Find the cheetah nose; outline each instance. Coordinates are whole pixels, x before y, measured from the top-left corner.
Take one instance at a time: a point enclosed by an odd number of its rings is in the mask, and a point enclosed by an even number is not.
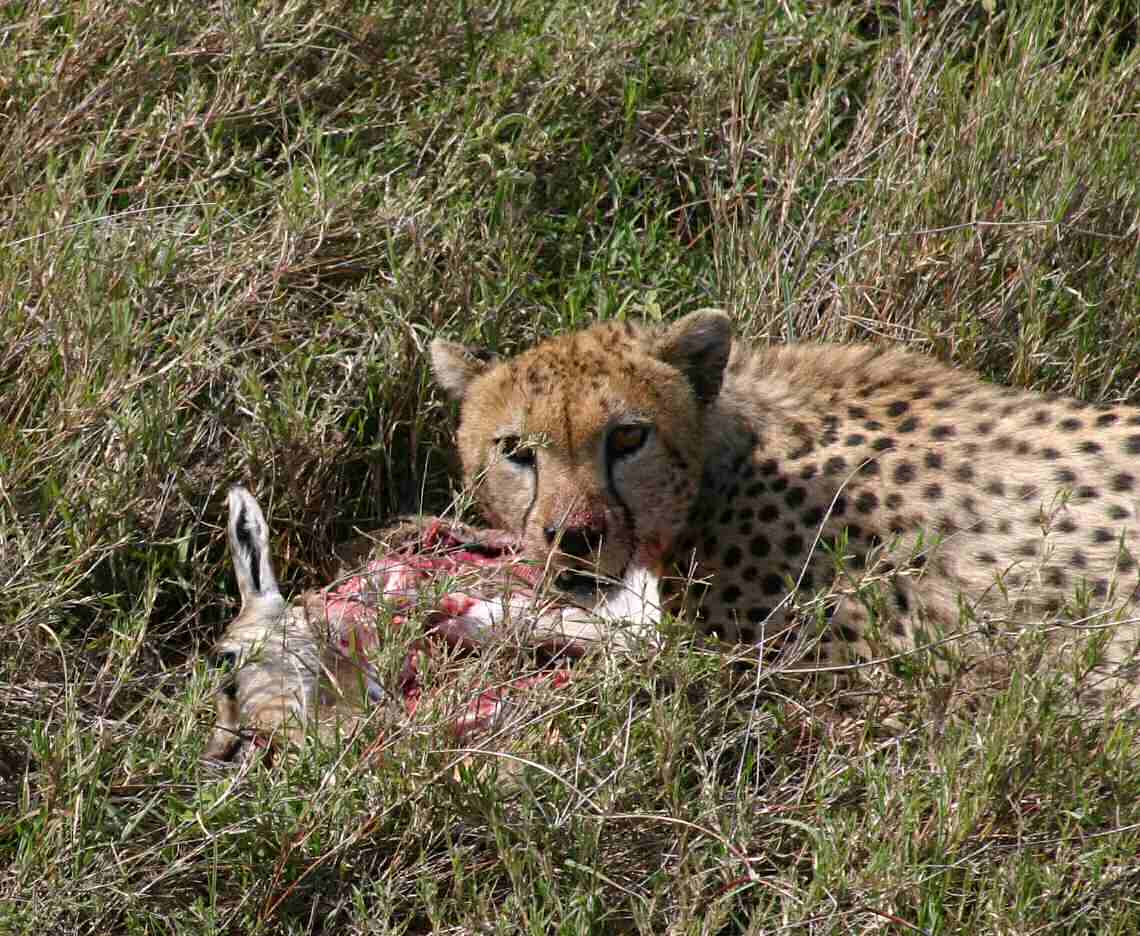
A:
[[[597,528],[580,526],[560,528],[555,526],[546,526],[543,532],[548,544],[552,546],[557,545],[561,552],[576,558],[586,558],[600,549],[603,536],[603,530]]]

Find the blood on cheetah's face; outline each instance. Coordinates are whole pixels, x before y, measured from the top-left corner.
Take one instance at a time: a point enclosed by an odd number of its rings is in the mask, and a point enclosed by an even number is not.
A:
[[[723,313],[707,311],[690,314],[662,332],[621,323],[608,323],[545,342],[505,362],[437,338],[431,349],[434,374],[441,385],[462,404],[458,441],[466,478],[491,520],[521,534],[528,555],[544,563],[561,586],[574,586],[589,576],[618,581],[630,567],[656,568],[685,524],[699,487],[706,441],[702,436],[705,409],[719,392],[731,344],[730,322]]]

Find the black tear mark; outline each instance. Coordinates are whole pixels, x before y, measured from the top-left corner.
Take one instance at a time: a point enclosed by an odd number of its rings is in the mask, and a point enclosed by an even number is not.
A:
[[[251,575],[255,592],[261,593],[260,570],[260,557],[258,549],[248,525],[246,507],[243,503],[235,524],[235,533],[238,544],[247,556],[247,562]]]
[[[606,458],[606,474],[607,488],[621,509],[624,525],[630,532],[632,542],[638,543],[637,527],[635,515],[621,495],[616,485],[613,474],[614,461]]]

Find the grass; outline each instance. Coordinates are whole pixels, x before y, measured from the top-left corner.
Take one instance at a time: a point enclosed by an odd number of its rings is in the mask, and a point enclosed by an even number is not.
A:
[[[913,345],[1002,383],[1073,393],[1087,400],[1140,402],[1140,24],[1129,0],[944,3],[537,2],[403,3],[323,0],[197,5],[82,0],[6,4],[0,12],[0,766],[0,929],[6,932],[1135,933],[1139,928],[1140,785],[1135,721],[1075,716],[1063,690],[1030,671],[950,711],[921,669],[879,674],[857,716],[828,718],[812,696],[755,700],[723,677],[723,662],[672,634],[652,661],[594,660],[564,694],[524,704],[506,733],[466,756],[426,728],[366,732],[364,739],[226,771],[202,764],[213,682],[200,657],[236,607],[221,516],[230,483],[249,484],[270,514],[279,571],[291,590],[327,581],[333,545],[402,511],[446,508],[455,486],[451,412],[429,382],[423,348],[438,332],[512,351],[540,336],[610,317],[668,319],[699,306],[722,306],[755,340],[871,340]],[[879,731],[888,698],[901,730]]]

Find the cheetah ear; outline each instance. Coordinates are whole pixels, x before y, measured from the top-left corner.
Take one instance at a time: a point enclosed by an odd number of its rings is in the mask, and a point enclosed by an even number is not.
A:
[[[498,358],[492,353],[465,345],[437,338],[432,341],[430,348],[432,368],[436,380],[453,400],[462,400],[471,381],[489,368]]]
[[[681,371],[689,380],[699,401],[706,404],[715,399],[720,390],[732,343],[732,327],[730,318],[722,311],[709,309],[693,312],[672,325],[657,339],[655,351],[658,358]]]
[[[228,493],[228,508],[229,512],[228,533],[232,559],[244,609],[257,605],[284,605],[283,600],[276,581],[269,553],[269,534],[268,525],[255,498],[241,486],[233,486]]]

